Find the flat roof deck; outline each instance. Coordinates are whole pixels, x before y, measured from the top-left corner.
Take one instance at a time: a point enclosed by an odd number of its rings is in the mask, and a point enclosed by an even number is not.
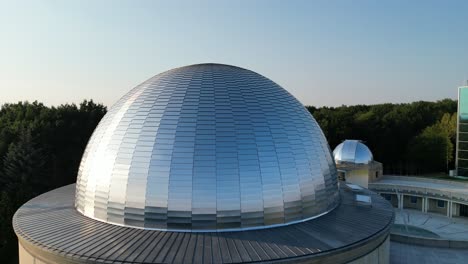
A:
[[[437,179],[418,177],[390,176],[386,175],[384,177],[377,181],[369,184],[381,184],[396,185],[414,187],[432,189],[443,191],[450,192],[458,193],[468,195],[468,183],[444,180],[439,180]]]
[[[18,210],[13,219],[13,225],[20,242],[26,250],[36,256],[46,259],[54,259],[58,262],[83,263],[95,262],[106,263],[202,263],[277,262],[296,262],[305,261],[309,262],[330,261],[334,263],[348,261],[362,256],[376,248],[387,239],[394,217],[393,207],[378,194],[365,190],[361,192],[372,197],[372,207],[354,202],[354,193],[340,188],[341,203],[336,209],[321,217],[305,222],[286,226],[252,231],[196,233],[147,230],[119,226],[94,220],[84,216],[75,210],[74,205],[75,184],[72,184],[41,195],[29,201]]]

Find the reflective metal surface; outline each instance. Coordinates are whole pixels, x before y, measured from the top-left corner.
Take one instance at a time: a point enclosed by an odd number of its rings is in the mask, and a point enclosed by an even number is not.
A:
[[[328,144],[318,124],[304,107],[285,90],[270,80],[252,71],[232,66],[216,64],[201,64],[174,69],[157,75],[133,89],[118,101],[109,111],[97,127],[90,140],[83,156],[78,175],[75,206],[80,212],[89,217],[114,224],[152,229],[192,231],[209,230],[223,231],[261,228],[297,222],[326,213],[338,204],[338,192],[335,167]]]
[[[336,163],[344,163],[344,162],[360,164],[367,164],[373,161],[373,156],[371,152],[367,146],[358,140],[346,140],[340,144],[334,149],[333,154]]]

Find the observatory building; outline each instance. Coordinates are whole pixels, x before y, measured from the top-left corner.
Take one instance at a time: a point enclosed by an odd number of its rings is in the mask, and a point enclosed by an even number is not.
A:
[[[335,163],[327,142],[318,124],[300,102],[274,82],[254,72],[237,67],[219,64],[199,64],[174,69],[154,76],[130,91],[111,107],[94,132],[84,152],[76,183],[48,192],[29,201],[16,212],[12,223],[19,240],[20,264],[31,263],[238,263],[242,262],[321,263],[389,263],[389,230],[393,220],[393,210],[390,204],[378,195],[367,190],[353,191],[339,187]],[[371,204],[355,201],[358,195],[368,197]]]
[[[334,149],[333,154],[338,172],[338,178],[339,180],[362,186],[368,189],[368,183],[372,183],[382,176],[383,172],[382,164],[374,160],[372,153],[368,147],[359,140],[345,140]]]

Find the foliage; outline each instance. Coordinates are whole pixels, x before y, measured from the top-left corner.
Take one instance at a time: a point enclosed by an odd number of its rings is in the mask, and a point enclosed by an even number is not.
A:
[[[7,242],[15,240],[15,235],[10,227],[13,214],[19,206],[45,189],[44,184],[45,169],[45,160],[41,149],[37,147],[35,143],[32,139],[31,132],[28,128],[22,128],[17,142],[11,144],[8,149],[3,161],[3,167],[1,175],[0,182],[2,189],[0,193],[0,231],[0,243],[6,246],[2,248],[9,249],[1,255],[5,255],[16,251],[10,249],[16,245]]]
[[[449,113],[445,113],[442,117],[436,124],[436,125],[440,130],[444,131],[450,139],[451,140],[455,142],[456,138],[457,113],[453,113],[451,116]]]
[[[422,173],[421,166],[426,166],[426,170],[441,170],[440,166],[432,166],[419,157],[412,156],[416,149],[409,146],[417,142],[417,137],[428,127],[437,124],[441,129],[445,129],[449,135],[451,144],[455,144],[456,111],[457,107],[456,101],[448,99],[435,102],[426,102],[422,101],[405,104],[391,104],[363,105],[334,107],[308,108],[320,125],[332,149],[346,139],[359,139],[364,141],[372,151],[375,159],[384,164],[384,172],[388,174],[413,174]],[[429,144],[426,148],[432,149],[428,155],[439,155],[435,153],[442,147]],[[449,153],[452,158],[455,150],[451,147]],[[419,141],[424,140],[429,132],[424,136],[419,136]],[[448,166],[453,167],[453,157]],[[446,157],[442,162],[446,163]]]
[[[76,181],[76,176],[80,160],[86,144],[92,132],[107,110],[103,105],[84,100],[78,107],[74,104],[67,104],[56,107],[47,107],[37,102],[30,103],[4,104],[0,110],[0,163],[0,254],[4,262],[16,258],[17,254],[16,238],[12,229],[11,222],[14,212],[25,202],[41,193]]]
[[[408,150],[408,158],[413,162],[419,173],[438,171],[443,171],[447,169],[448,165],[453,159],[453,145],[447,132],[436,124],[423,130],[423,132],[414,138],[410,143]]]
[[[456,113],[451,114],[445,113],[440,120],[433,125],[426,128],[410,142],[408,149],[408,159],[414,163],[419,173],[442,171],[448,170],[449,164],[454,161],[454,144],[456,140]]]
[[[24,102],[3,105],[0,110],[0,254],[5,263],[17,256],[17,249],[16,239],[10,223],[14,213],[20,205],[42,192],[75,182],[79,164],[86,144],[92,132],[106,111],[105,107],[92,101],[84,101],[79,105],[67,104],[56,107],[49,107],[37,102],[30,103]],[[332,107],[307,107],[323,129],[332,149],[345,139],[361,139],[373,150],[376,160],[383,162],[386,173],[419,173],[444,171],[449,160],[449,166],[453,167],[454,146],[456,135],[456,101],[446,99],[435,102],[417,102],[406,104],[387,104]]]

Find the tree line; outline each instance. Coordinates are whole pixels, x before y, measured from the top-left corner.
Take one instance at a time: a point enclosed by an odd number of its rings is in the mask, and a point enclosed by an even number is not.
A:
[[[15,263],[17,259],[17,241],[11,225],[12,218],[16,210],[28,200],[46,191],[75,182],[79,164],[87,142],[97,124],[106,112],[106,106],[85,100],[78,105],[72,104],[67,104],[56,107],[49,107],[37,102],[30,103],[24,102],[13,104],[4,104],[0,110],[0,255],[3,263]]]
[[[28,103],[4,104],[0,110],[0,254],[5,262],[14,261],[17,256],[17,241],[11,225],[13,214],[20,206],[30,199],[46,191],[75,182],[80,161],[88,140],[100,120],[106,113],[106,106],[85,100],[78,105],[67,104],[56,107],[48,107],[38,102]],[[457,101],[446,99],[435,102],[417,102],[406,104],[386,104],[331,107],[307,107],[320,125],[332,149],[346,139],[359,139],[364,141],[373,152],[375,159],[383,163],[385,173],[406,174],[416,174],[445,171],[448,166],[453,168]]]
[[[423,101],[401,104],[390,104],[362,105],[331,107],[307,107],[320,125],[332,149],[346,139],[360,139],[372,150],[375,160],[383,163],[384,173],[391,174],[417,175],[436,172],[446,172],[454,167],[457,115],[457,100],[445,99],[435,102],[427,102]]]

